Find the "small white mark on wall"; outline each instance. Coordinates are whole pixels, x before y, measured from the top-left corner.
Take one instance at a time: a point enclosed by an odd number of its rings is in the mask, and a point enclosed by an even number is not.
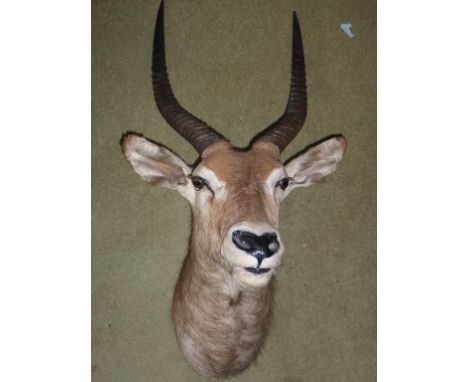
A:
[[[353,38],[354,36],[354,35],[351,31],[352,24],[350,23],[344,23],[342,24],[341,25],[341,29],[347,34],[349,38]]]

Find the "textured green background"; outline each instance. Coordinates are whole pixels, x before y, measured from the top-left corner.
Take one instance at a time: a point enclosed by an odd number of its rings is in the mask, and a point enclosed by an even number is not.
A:
[[[256,363],[235,381],[375,381],[376,374],[376,3],[368,0],[246,1],[174,1],[166,1],[166,35],[168,67],[174,90],[182,104],[240,146],[246,145],[252,136],[282,114],[287,99],[290,69],[291,13],[296,9],[301,22],[308,75],[309,115],[303,130],[283,154],[285,160],[308,144],[332,133],[343,133],[349,140],[348,152],[338,170],[326,183],[293,192],[281,207],[281,234],[286,247],[283,266],[279,271],[273,326],[263,352]],[[93,381],[204,381],[187,365],[177,347],[170,317],[172,291],[185,253],[190,231],[190,207],[176,192],[145,186],[120,153],[119,140],[124,131],[135,131],[170,147],[191,164],[196,158],[196,152],[165,123],[155,108],[150,82],[150,61],[154,20],[159,1],[98,1],[92,3],[92,190],[93,194],[92,225],[92,369]],[[356,37],[350,40],[340,28],[343,22],[351,22]]]

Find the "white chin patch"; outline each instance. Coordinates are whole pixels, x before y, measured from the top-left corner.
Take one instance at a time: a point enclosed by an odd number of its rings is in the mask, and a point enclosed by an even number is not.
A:
[[[276,268],[280,265],[281,258],[284,248],[279,236],[278,231],[268,224],[260,224],[244,222],[231,227],[224,239],[221,251],[221,255],[234,267],[234,277],[240,282],[245,285],[261,287],[266,285],[269,281],[274,273]],[[276,253],[270,257],[264,259],[258,269],[258,263],[255,257],[240,249],[235,245],[232,239],[232,233],[237,230],[251,232],[259,236],[268,233],[276,232],[278,241],[280,247]]]
[[[241,267],[235,267],[233,274],[235,279],[241,284],[245,286],[262,287],[267,285],[273,275],[275,271],[274,269],[270,269],[268,272],[264,273],[255,274],[248,271]]]

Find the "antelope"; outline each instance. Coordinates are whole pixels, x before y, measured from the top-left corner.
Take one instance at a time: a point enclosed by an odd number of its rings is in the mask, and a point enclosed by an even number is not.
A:
[[[179,347],[189,364],[201,375],[213,378],[227,378],[241,373],[255,360],[264,343],[270,322],[275,283],[274,276],[284,252],[284,245],[280,237],[278,219],[280,202],[294,189],[315,184],[334,171],[342,158],[346,147],[346,139],[341,135],[334,135],[313,144],[283,164],[280,160],[280,154],[302,128],[307,115],[307,100],[305,66],[301,32],[297,15],[293,11],[292,70],[289,98],[283,115],[253,139],[248,147],[242,149],[233,147],[226,138],[182,107],[177,100],[170,85],[166,67],[164,33],[164,6],[162,1],[157,16],[154,36],[152,62],[152,80],[155,99],[159,111],[168,124],[194,147],[200,156],[194,166],[190,166],[170,150],[135,133],[125,133],[121,141],[122,151],[136,173],[147,183],[175,190],[189,201],[192,209],[192,232],[188,252],[183,262],[173,296],[172,315]]]

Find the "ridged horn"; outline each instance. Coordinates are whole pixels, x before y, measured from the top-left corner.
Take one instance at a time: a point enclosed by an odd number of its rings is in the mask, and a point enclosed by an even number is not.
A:
[[[305,121],[307,113],[307,97],[306,78],[302,40],[299,22],[296,13],[293,11],[293,22],[292,55],[290,91],[287,105],[284,113],[279,120],[275,122],[266,129],[258,136],[257,140],[269,142],[277,146],[281,153],[298,133],[302,127]]]
[[[161,1],[157,17],[153,43],[152,72],[153,92],[158,109],[168,124],[172,127],[194,147],[200,155],[205,148],[220,140],[224,140],[223,136],[218,133],[204,122],[191,114],[179,104],[172,90],[169,80],[167,72],[165,56],[164,29],[164,1]]]

